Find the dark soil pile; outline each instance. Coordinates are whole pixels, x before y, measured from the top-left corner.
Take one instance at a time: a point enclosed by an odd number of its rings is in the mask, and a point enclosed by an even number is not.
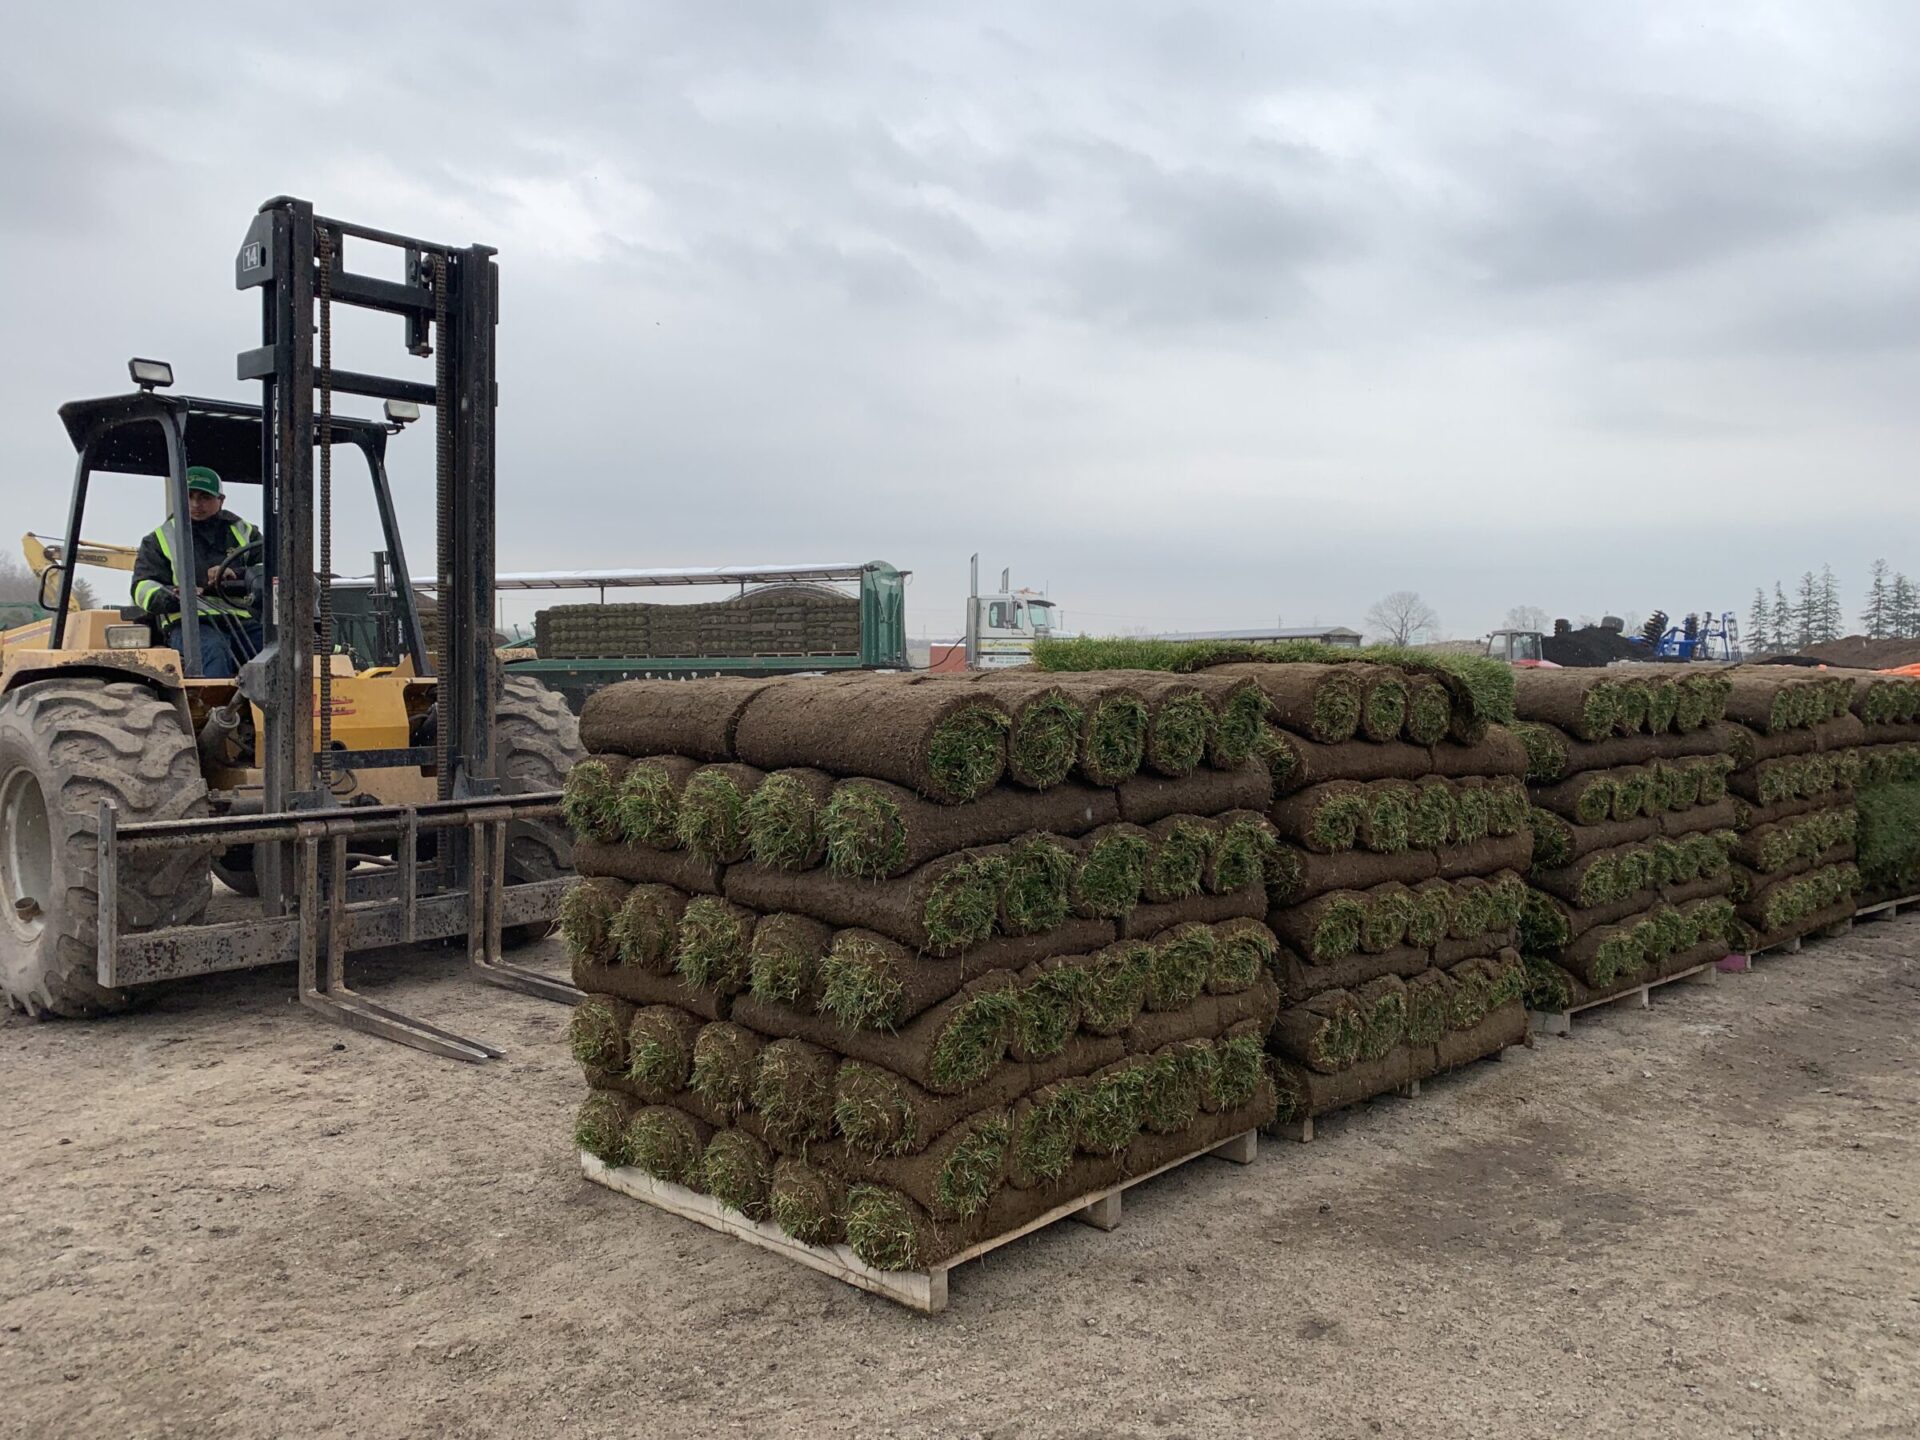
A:
[[[1646,657],[1645,647],[1635,647],[1621,631],[1599,626],[1587,626],[1542,636],[1542,657],[1553,665],[1574,668],[1602,667],[1615,662]]]

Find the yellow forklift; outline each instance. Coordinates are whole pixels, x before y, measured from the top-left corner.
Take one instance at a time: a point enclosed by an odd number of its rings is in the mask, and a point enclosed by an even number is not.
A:
[[[260,965],[295,965],[301,1001],[331,1020],[456,1059],[494,1059],[499,1050],[376,1003],[347,984],[347,956],[371,949],[464,938],[475,977],[559,1002],[578,998],[571,985],[503,959],[503,943],[548,930],[571,868],[558,791],[580,751],[577,723],[560,698],[526,677],[504,677],[493,651],[496,264],[487,246],[456,248],[317,215],[309,203],[281,196],[260,208],[236,260],[236,287],[260,293],[262,344],[239,355],[239,379],[262,384],[260,405],[174,395],[164,362],[132,361],[133,392],[60,408],[78,457],[67,527],[42,576],[47,620],[0,636],[0,992],[32,1015],[95,1015],[126,1007],[155,984]],[[80,540],[90,485],[107,474],[165,480],[179,615],[73,607],[74,565],[118,553]],[[363,461],[389,554],[403,651],[396,664],[362,672],[336,647],[331,593],[335,456]],[[386,442],[430,408],[435,439],[438,625],[429,654],[385,469]],[[188,466],[205,466],[257,498],[237,506],[261,527],[203,586],[186,535]],[[396,316],[408,352],[433,358],[432,384],[334,367],[333,312],[342,305]],[[239,607],[260,618],[262,645],[244,644],[237,678],[208,678],[201,641]],[[399,253],[398,281],[347,268],[348,247]],[[386,402],[380,421],[338,414],[340,394]]]

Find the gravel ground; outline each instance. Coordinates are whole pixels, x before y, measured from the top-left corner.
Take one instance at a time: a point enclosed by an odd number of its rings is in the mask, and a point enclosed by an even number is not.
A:
[[[1058,1225],[954,1273],[950,1311],[927,1320],[584,1182],[566,1141],[581,1085],[563,1048],[563,1009],[468,983],[445,952],[361,966],[362,983],[390,1003],[503,1044],[509,1058],[482,1069],[441,1061],[322,1023],[289,1000],[286,974],[227,977],[179,990],[145,1013],[99,1024],[0,1022],[9,1103],[0,1117],[0,1435],[145,1437],[808,1434],[1800,1437],[1916,1436],[1920,1419],[1920,918],[1874,924],[1710,986],[1669,986],[1648,1011],[1614,1008],[1535,1048],[1327,1120],[1313,1145],[1266,1142],[1251,1168],[1203,1160],[1132,1191],[1118,1231]]]

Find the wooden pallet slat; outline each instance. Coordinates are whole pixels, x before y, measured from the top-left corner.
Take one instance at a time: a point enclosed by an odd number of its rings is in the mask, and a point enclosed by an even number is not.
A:
[[[1636,985],[1613,995],[1591,1000],[1556,1011],[1529,1010],[1529,1024],[1534,1033],[1565,1036],[1571,1032],[1573,1016],[1587,1011],[1614,1006],[1637,1009],[1651,1009],[1651,991],[1664,986],[1678,983],[1713,984],[1726,961],[1712,961]]]
[[[633,1167],[612,1167],[584,1150],[579,1157],[585,1178],[637,1200],[784,1257],[830,1277],[926,1314],[939,1314],[947,1305],[950,1270],[1064,1219],[1075,1219],[1106,1232],[1117,1227],[1122,1215],[1122,1194],[1128,1189],[1196,1159],[1209,1155],[1237,1164],[1251,1164],[1257,1153],[1257,1132],[1249,1130],[1060,1205],[1011,1231],[979,1241],[925,1271],[880,1271],[864,1263],[847,1245],[815,1246],[796,1241],[769,1221],[754,1221],[699,1192],[655,1178]]]

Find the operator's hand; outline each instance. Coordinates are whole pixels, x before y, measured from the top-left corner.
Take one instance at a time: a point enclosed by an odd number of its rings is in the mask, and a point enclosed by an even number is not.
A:
[[[176,590],[163,587],[156,591],[149,603],[148,608],[149,613],[158,616],[177,614],[181,609],[179,595]]]
[[[201,593],[206,593],[207,589],[218,586],[223,566],[216,564],[208,569]]]

